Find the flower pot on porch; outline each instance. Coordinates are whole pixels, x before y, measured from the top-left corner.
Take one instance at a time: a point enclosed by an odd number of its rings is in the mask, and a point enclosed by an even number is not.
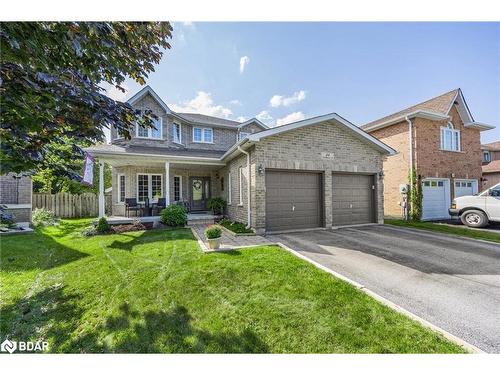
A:
[[[215,250],[220,248],[221,241],[221,237],[217,238],[208,239],[208,244],[210,249]]]

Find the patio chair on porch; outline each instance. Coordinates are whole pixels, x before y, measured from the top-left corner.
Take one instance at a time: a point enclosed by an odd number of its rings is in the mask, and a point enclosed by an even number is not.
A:
[[[125,198],[125,205],[126,213],[127,217],[130,217],[130,211],[134,211],[136,212],[136,216],[138,216],[138,212],[142,210],[142,205],[138,203],[136,198]]]
[[[155,211],[158,215],[165,207],[166,209],[166,198],[158,198],[158,199],[157,203],[154,203],[153,208],[153,216],[155,213]]]

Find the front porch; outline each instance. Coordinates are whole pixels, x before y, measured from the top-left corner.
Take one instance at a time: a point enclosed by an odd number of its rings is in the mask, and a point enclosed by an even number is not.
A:
[[[116,216],[112,215],[107,217],[108,223],[112,225],[130,224],[137,220],[143,223],[156,223],[160,222],[160,216],[140,216],[136,217]],[[220,219],[222,217],[208,212],[190,212],[187,216],[188,225],[195,225],[214,224],[216,220]]]
[[[208,158],[197,158],[178,160],[166,156],[162,157],[155,156],[149,157],[133,155],[99,155],[100,176],[103,176],[104,163],[110,164],[112,171],[112,202],[108,220],[111,224],[128,223],[138,219],[142,222],[152,222],[159,221],[159,213],[163,208],[172,204],[181,204],[188,209],[189,219],[213,221],[215,217],[208,210],[208,200],[213,197],[222,197],[226,199],[224,189],[224,179],[220,170],[225,166],[218,159]],[[99,217],[104,216],[104,186],[99,185],[100,196],[99,205]]]

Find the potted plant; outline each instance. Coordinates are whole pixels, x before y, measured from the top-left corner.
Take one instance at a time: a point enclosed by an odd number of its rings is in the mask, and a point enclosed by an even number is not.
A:
[[[209,248],[214,250],[219,249],[220,245],[221,238],[222,232],[221,228],[215,225],[212,225],[206,229],[204,233],[208,241],[209,247]]]
[[[222,215],[224,211],[226,206],[226,201],[222,198],[218,197],[216,198],[210,198],[207,203],[208,208],[213,211],[214,215]]]

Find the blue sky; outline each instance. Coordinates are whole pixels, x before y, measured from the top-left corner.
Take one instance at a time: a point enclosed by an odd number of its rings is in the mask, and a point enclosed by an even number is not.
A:
[[[191,23],[174,22],[172,49],[165,53],[162,60],[146,82],[176,111],[194,111],[235,119],[257,117],[272,126],[335,111],[355,124],[360,125],[458,87],[462,89],[475,120],[494,125],[499,128],[482,134],[483,143],[500,139],[500,23]],[[127,99],[141,88],[134,82],[126,80],[128,91],[124,96],[110,88],[109,95],[121,100]]]

